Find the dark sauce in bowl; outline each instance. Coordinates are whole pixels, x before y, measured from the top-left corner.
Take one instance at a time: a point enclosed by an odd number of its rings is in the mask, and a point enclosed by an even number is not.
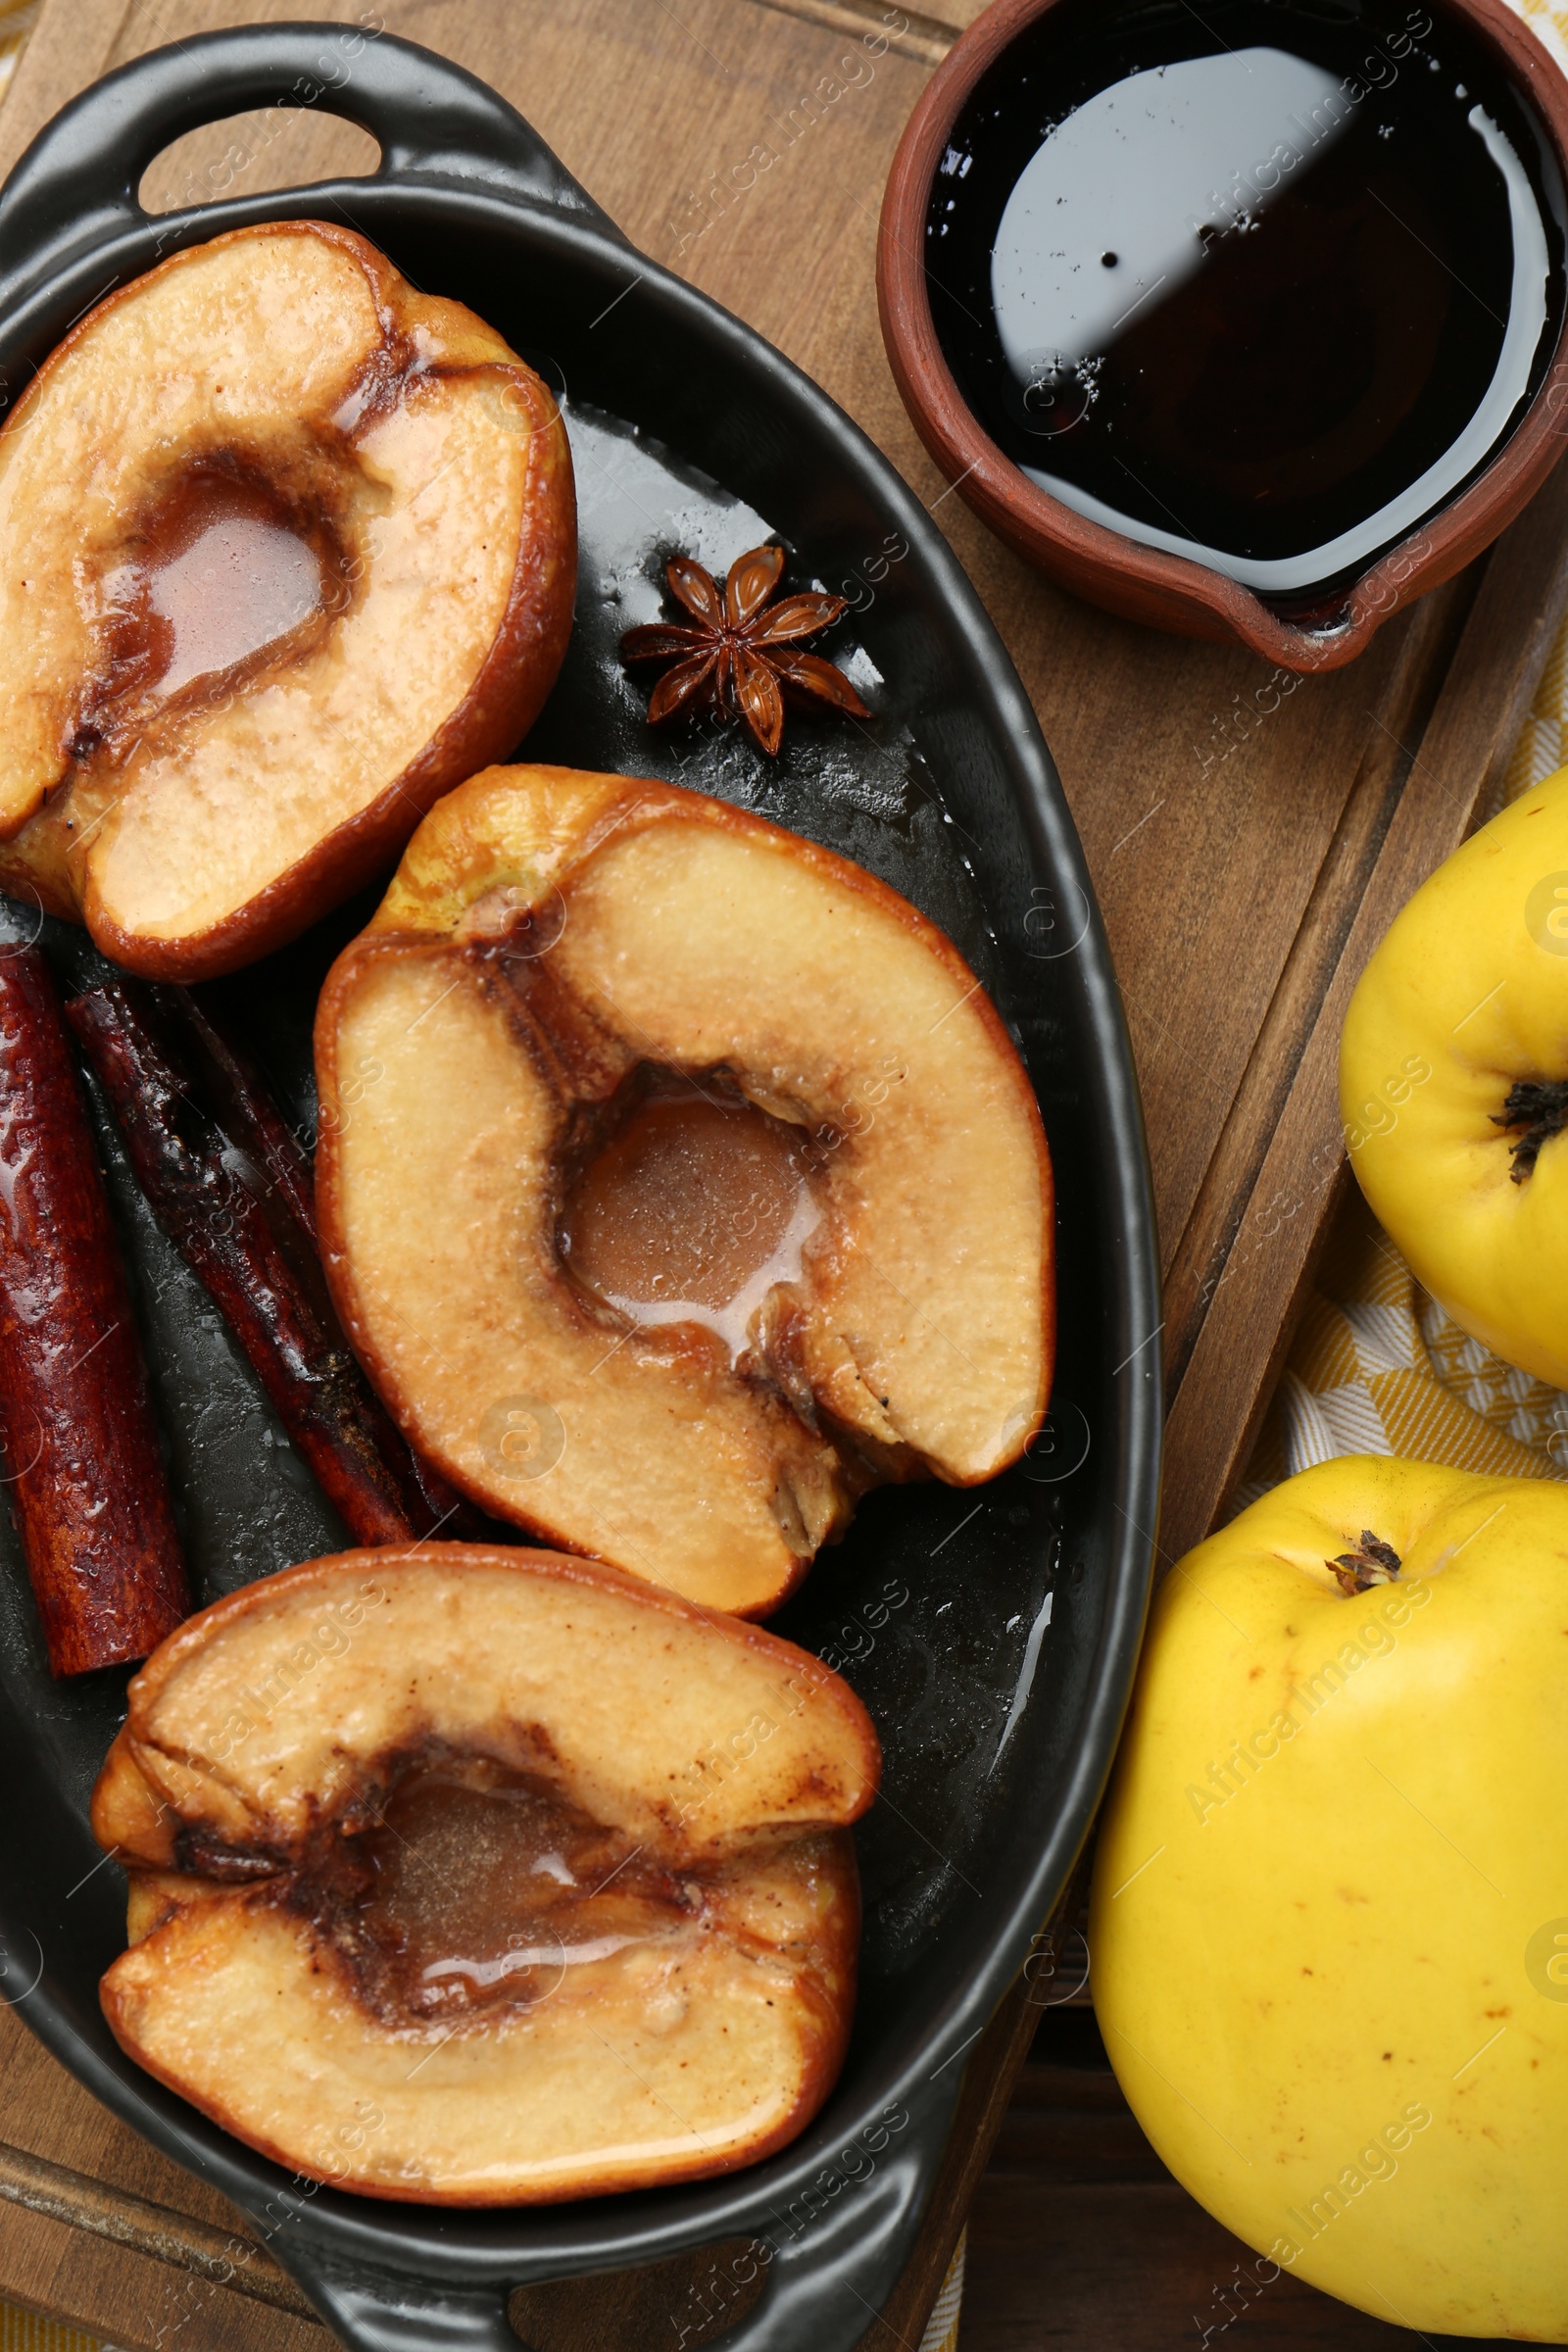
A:
[[[1010,46],[970,94],[939,162],[926,216],[926,274],[936,333],[962,396],[1000,448],[1043,489],[1094,521],[1234,577],[1285,615],[1326,620],[1342,591],[1476,479],[1522,416],[1547,370],[1563,325],[1565,205],[1555,154],[1534,109],[1482,41],[1452,10],[1348,0],[1059,0]]]

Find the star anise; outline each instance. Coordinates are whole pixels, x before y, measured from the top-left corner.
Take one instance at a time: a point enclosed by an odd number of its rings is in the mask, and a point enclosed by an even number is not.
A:
[[[668,722],[705,709],[741,720],[763,753],[776,757],[782,740],[786,693],[792,701],[823,704],[862,720],[872,715],[843,672],[824,659],[802,650],[803,643],[835,623],[848,608],[845,599],[819,590],[798,594],[768,607],[786,563],[782,549],[768,545],[744,553],[729,569],[722,594],[710,571],[691,558],[676,554],[665,566],[668,588],[696,625],[652,624],[625,632],[619,654],[624,664],[656,661],[672,664],[656,685],[649,706],[650,722]]]

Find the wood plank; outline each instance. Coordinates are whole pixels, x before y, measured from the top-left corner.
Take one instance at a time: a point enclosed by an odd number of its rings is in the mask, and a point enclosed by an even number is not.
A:
[[[758,0],[760,5],[858,39],[867,31],[887,37],[898,53],[933,65],[940,63],[952,48],[961,27],[954,19],[953,9],[933,15],[881,4],[883,0]],[[976,0],[976,14],[986,0]]]
[[[220,2284],[234,2283],[236,2291],[300,2317],[313,2317],[308,2301],[262,2250],[241,2244],[232,2230],[217,2229],[27,2152],[0,2142],[0,2197],[25,2211],[80,2230]]]
[[[1218,1148],[1207,1168],[1200,1196],[1172,1258],[1166,1286],[1166,1375],[1173,1394],[1188,1369],[1209,1303],[1225,1270],[1224,1253],[1235,1234],[1224,1222],[1252,1186],[1285,1105],[1303,1041],[1312,1028],[1356,906],[1376,863],[1410,768],[1409,744],[1427,722],[1455,641],[1472,612],[1479,575],[1448,584],[1422,605],[1405,639],[1395,691],[1370,734],[1340,826],[1317,882]]]
[[[102,2338],[118,2352],[168,2352],[171,2340],[185,2352],[329,2352],[334,2338],[318,2324],[182,2269],[173,2269],[157,2257],[57,2219],[9,2207],[0,2228],[0,2290],[8,2300]]]
[[[16,2007],[0,2006],[0,2082],[4,2083],[5,2143],[0,2143],[0,2295],[106,2335],[131,2352],[154,2346],[160,2318],[177,2315],[182,2352],[220,2352],[227,2344],[263,2352],[321,2352],[329,2340],[301,2292],[269,2255],[226,2200],[156,2151],[98,2103],[32,2038]]]
[[[46,6],[17,65],[0,107],[0,177],[7,173],[33,137],[69,99],[105,72],[130,0],[71,0],[69,39],[62,10]]]
[[[1425,727],[1396,747],[1404,773],[1396,795],[1384,794],[1387,821],[1374,866],[1322,929],[1344,928],[1343,947],[1317,957],[1315,985],[1304,985],[1278,1033],[1265,1032],[1256,1056],[1260,1070],[1291,1073],[1252,1183],[1239,1172],[1225,1209],[1231,1233],[1196,1234],[1171,1290],[1185,1306],[1201,1263],[1207,1302],[1188,1362],[1181,1368],[1168,1422],[1169,1456],[1160,1529],[1162,1553],[1173,1558],[1209,1531],[1243,1469],[1346,1175],[1337,1092],[1339,1039],[1350,992],[1400,906],[1490,809],[1568,601],[1568,469],[1561,468],[1488,560],[1475,605]],[[1260,1369],[1255,1360],[1259,1321],[1274,1337]]]

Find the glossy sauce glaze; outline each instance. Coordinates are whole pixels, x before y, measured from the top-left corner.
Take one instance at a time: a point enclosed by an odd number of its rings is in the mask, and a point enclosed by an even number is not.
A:
[[[1060,0],[1001,58],[961,111],[934,180],[925,235],[933,318],[958,386],[988,432],[1035,482],[1092,520],[1228,573],[1294,617],[1330,622],[1337,594],[1472,480],[1515,424],[1548,366],[1563,319],[1563,192],[1544,133],[1532,110],[1451,10],[1369,0],[1215,0],[1198,12],[1175,0]]]
[[[399,1785],[376,1826],[346,1843],[345,1867],[353,1893],[331,1922],[337,1940],[347,1947],[370,2004],[384,2015],[416,2020],[537,2001],[557,1991],[566,1971],[600,1961],[678,1928],[701,1902],[684,1882],[673,1879],[627,1838],[567,1805],[546,1783],[472,1759],[418,1768]]]
[[[134,666],[138,684],[167,699],[201,677],[221,673],[293,633],[321,611],[326,588],[323,564],[317,550],[262,492],[227,478],[200,477],[104,583],[121,663]]]
[[[719,1336],[735,1359],[746,1349],[750,1322],[773,1286],[801,1280],[804,1246],[818,1223],[806,1137],[714,1084],[699,1089],[668,1082],[642,1096],[588,1164],[570,1193],[560,1235],[563,1256],[575,1279],[594,1296],[644,1328],[694,1322]]]

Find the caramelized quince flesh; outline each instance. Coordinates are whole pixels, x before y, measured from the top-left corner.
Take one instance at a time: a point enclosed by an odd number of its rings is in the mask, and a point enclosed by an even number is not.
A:
[[[459,306],[416,294],[376,250],[349,231],[308,220],[243,229],[182,252],[96,307],[52,356],[0,433],[0,685],[9,716],[0,758],[0,884],[88,927],[108,955],[150,977],[188,979],[232,968],[282,943],[386,862],[438,793],[519,740],[553,682],[569,631],[575,569],[574,507],[567,443],[549,392],[495,333]]]
[[[487,770],[448,797],[418,830],[374,922],[333,967],[316,1032],[322,1116],[318,1187],[330,1281],[360,1355],[414,1442],[492,1511],[718,1607],[756,1616],[775,1607],[877,1480],[933,1474],[958,1485],[989,1478],[1022,1452],[1044,1413],[1054,1340],[1051,1173],[1038,1109],[1015,1051],[973,976],[934,926],[860,869],[756,817],[663,784],[524,766]]]
[[[131,1868],[130,1947],[103,1979],[105,2015],[130,2055],[239,2136],[306,2173],[379,2196],[475,2204],[549,2200],[716,2173],[769,2152],[804,2127],[839,2071],[852,2009],[858,1910],[850,1823],[875,1792],[879,1751],[864,1713],[836,1675],[787,1644],[595,1565],[535,1552],[430,1545],[341,1555],[250,1587],[188,1623],[144,1667],[94,1795],[94,1830]]]

